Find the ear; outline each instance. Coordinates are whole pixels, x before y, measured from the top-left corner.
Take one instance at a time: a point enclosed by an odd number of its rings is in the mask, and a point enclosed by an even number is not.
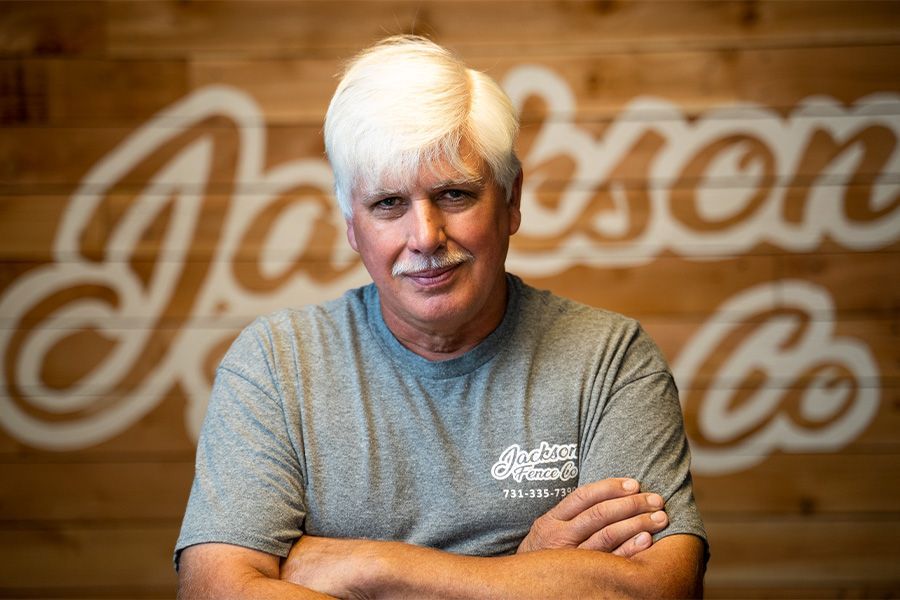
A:
[[[346,233],[348,241],[350,245],[354,251],[359,252],[358,247],[356,240],[354,227],[353,226],[352,217],[345,218],[346,228]]]
[[[511,235],[517,232],[521,223],[521,211],[520,207],[523,176],[522,170],[520,169],[514,181],[510,191],[510,196],[507,205],[507,209],[509,212],[509,234]]]

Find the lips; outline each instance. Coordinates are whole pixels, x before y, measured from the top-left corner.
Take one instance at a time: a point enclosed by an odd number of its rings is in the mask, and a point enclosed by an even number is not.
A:
[[[452,276],[459,264],[437,269],[424,270],[406,274],[405,277],[420,286],[425,287],[431,287],[440,285],[448,281]]]

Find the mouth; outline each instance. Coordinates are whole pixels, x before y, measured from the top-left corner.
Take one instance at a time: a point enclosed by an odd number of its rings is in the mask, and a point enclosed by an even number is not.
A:
[[[449,282],[456,272],[457,268],[475,260],[474,256],[466,250],[452,248],[443,252],[431,255],[421,255],[415,254],[395,262],[392,268],[392,276],[396,278],[401,277],[422,289],[434,288],[444,285]]]
[[[458,267],[463,263],[435,269],[430,269],[406,273],[404,277],[421,287],[433,287],[441,285],[447,282],[451,278]]]

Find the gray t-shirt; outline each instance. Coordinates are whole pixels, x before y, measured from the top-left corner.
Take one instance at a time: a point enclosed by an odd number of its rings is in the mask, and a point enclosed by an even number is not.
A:
[[[196,474],[176,551],[201,542],[226,542],[284,556],[301,533],[327,537],[399,540],[464,554],[488,556],[513,553],[534,520],[582,484],[609,477],[632,477],[664,497],[671,524],[657,537],[681,532],[706,537],[692,494],[688,452],[676,387],[658,349],[635,321],[536,290],[510,275],[507,313],[498,328],[474,349],[453,360],[431,362],[409,351],[395,339],[382,319],[377,289],[372,285],[356,289],[331,302],[261,317],[242,332],[221,363],[197,449]]]

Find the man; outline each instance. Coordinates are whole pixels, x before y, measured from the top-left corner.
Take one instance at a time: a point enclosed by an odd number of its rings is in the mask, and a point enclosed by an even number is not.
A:
[[[325,141],[350,242],[375,282],[323,305],[284,311],[256,321],[240,335],[220,366],[198,449],[197,472],[177,550],[181,597],[422,597],[547,598],[606,596],[686,596],[700,594],[706,539],[692,496],[688,456],[675,385],[657,349],[634,321],[532,289],[503,269],[509,238],[519,228],[522,173],[513,149],[519,125],[507,97],[488,76],[468,69],[448,51],[422,38],[403,36],[388,39],[359,55],[347,69],[326,115]]]

